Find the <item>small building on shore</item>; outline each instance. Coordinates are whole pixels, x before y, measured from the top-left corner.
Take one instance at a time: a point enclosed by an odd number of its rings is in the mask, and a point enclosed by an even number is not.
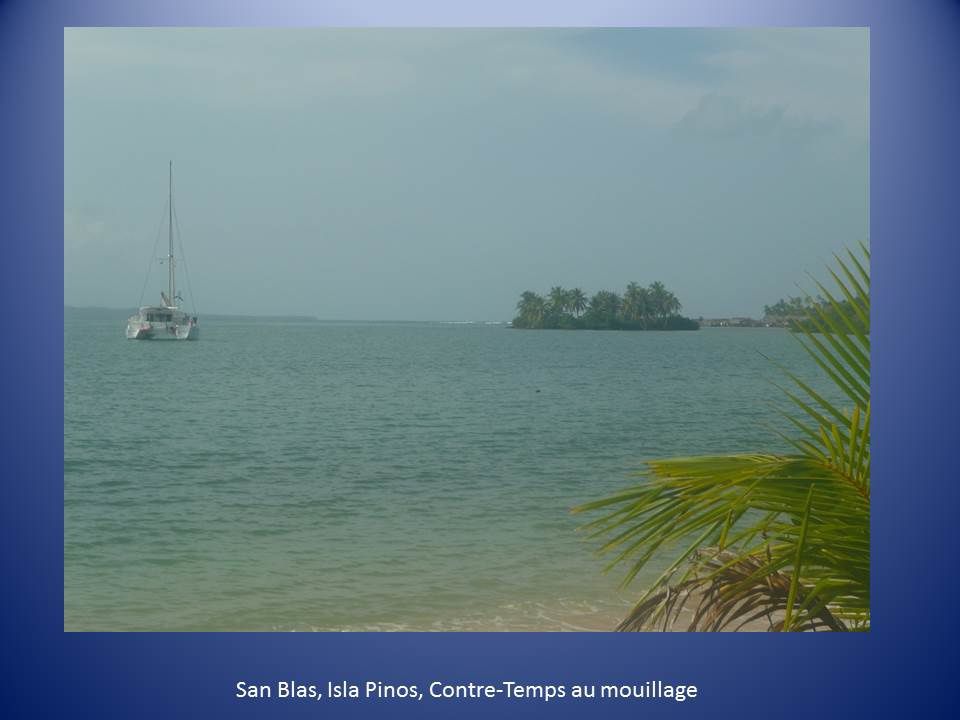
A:
[[[762,321],[747,317],[715,318],[704,318],[699,318],[700,327],[767,327],[770,325]]]

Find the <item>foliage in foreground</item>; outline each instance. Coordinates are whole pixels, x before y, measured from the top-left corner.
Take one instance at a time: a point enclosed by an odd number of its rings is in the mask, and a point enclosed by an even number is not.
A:
[[[761,623],[771,631],[866,630],[870,625],[870,338],[864,329],[869,327],[869,249],[862,245],[862,254],[847,253],[830,273],[838,289],[833,294],[817,282],[825,302],[811,304],[796,337],[845,400],[843,409],[787,370],[790,387],[783,389],[795,409],[786,415],[796,433],[784,437],[794,451],[788,455],[762,454],[681,458],[648,462],[643,484],[576,508],[573,512],[604,511],[604,515],[585,526],[594,538],[604,538],[600,552],[612,556],[607,569],[626,564],[625,587],[654,558],[672,552],[672,562],[644,593],[618,630],[665,629],[713,630],[736,629]]]
[[[637,330],[695,330],[699,328],[697,321],[678,315],[681,305],[677,297],[660,282],[655,282],[646,288],[632,281],[622,295],[606,290],[597,292],[590,298],[579,288],[570,290],[555,285],[545,297],[531,291],[525,291],[517,305],[518,314],[512,321],[512,327],[526,329],[596,329]]]

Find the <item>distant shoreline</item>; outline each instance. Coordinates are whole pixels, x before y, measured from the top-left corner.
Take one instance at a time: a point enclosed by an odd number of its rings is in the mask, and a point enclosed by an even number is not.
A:
[[[205,315],[198,313],[202,317],[217,319],[245,320],[288,320],[320,322],[318,317],[307,315],[264,315],[222,314],[209,314]],[[63,310],[77,313],[121,314],[127,315],[132,312],[136,312],[136,308],[114,308],[99,306],[75,306],[65,304]]]
[[[205,313],[197,313],[201,320],[248,321],[298,322],[336,324],[351,324],[355,323],[366,324],[425,324],[507,326],[511,325],[509,320],[459,320],[433,319],[421,320],[399,319],[358,319],[322,318],[311,315],[264,315]],[[135,308],[115,308],[99,306],[75,306],[64,304],[64,311],[75,314],[109,316],[124,319],[137,309]]]
[[[671,331],[675,329],[695,329],[693,328],[674,328],[622,326],[601,328],[567,326],[530,328],[516,325],[510,320],[390,319],[358,319],[322,318],[312,315],[263,315],[215,313],[209,314],[197,313],[201,318],[206,320],[296,322],[341,324],[358,323],[423,324],[497,326],[513,329],[605,330],[630,331]],[[699,324],[700,328],[736,328],[749,327],[790,329],[785,326],[773,323],[766,323],[748,318],[720,318],[716,319],[699,317],[693,320]],[[135,308],[123,308],[99,306],[79,306],[64,304],[64,312],[72,314],[110,316],[124,320]]]
[[[605,327],[575,326],[549,326],[531,327],[521,326],[514,324],[509,325],[510,329],[525,330],[532,330],[536,331],[543,330],[577,331],[603,331],[626,332],[674,332],[695,331],[700,329],[699,325],[694,321],[690,321],[691,324],[677,327],[648,327],[630,326],[626,325]]]

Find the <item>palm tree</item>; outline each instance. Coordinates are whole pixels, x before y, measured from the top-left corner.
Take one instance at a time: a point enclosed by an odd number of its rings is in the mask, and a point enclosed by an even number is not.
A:
[[[575,288],[570,291],[569,300],[569,308],[579,317],[587,307],[587,297],[581,288]]]
[[[610,291],[599,291],[590,299],[589,304],[588,315],[593,323],[597,326],[607,328],[615,326],[621,307],[621,299],[618,294]]]
[[[662,322],[669,314],[668,308],[669,306],[669,292],[661,281],[652,282],[647,291],[649,299],[650,311],[656,318]]]
[[[562,286],[555,286],[550,289],[548,296],[550,305],[550,311],[558,315],[567,311],[568,301],[568,293]]]
[[[789,327],[795,320],[804,318],[814,301],[809,297],[790,297],[786,299],[780,299],[775,305],[764,305],[764,319],[770,323]],[[822,303],[823,299],[818,297],[817,303]]]
[[[650,306],[648,289],[641,287],[637,282],[630,282],[627,287],[623,299],[622,312],[625,320],[631,322],[646,321]]]
[[[530,307],[530,317],[534,327],[541,327],[547,314],[547,304],[543,297],[537,295],[533,300]]]
[[[626,321],[632,321],[637,319],[639,312],[638,302],[639,298],[639,290],[640,286],[635,282],[629,282],[623,296],[622,308],[621,309],[623,317]]]
[[[526,291],[522,293],[520,301],[517,304],[518,316],[514,319],[513,324],[517,327],[533,328],[538,327],[542,324],[546,310],[546,304],[543,297],[532,291]]]
[[[668,317],[678,314],[682,307],[682,306],[675,294],[671,291],[666,291],[665,300],[665,309]]]
[[[615,553],[607,569],[624,562],[628,567],[623,585],[629,584],[652,558],[672,550],[672,561],[641,596],[618,630],[674,627],[685,608],[693,612],[686,626],[691,630],[738,629],[751,622],[765,621],[770,630],[864,630],[870,628],[870,368],[868,247],[862,245],[862,260],[849,251],[830,272],[840,292],[835,295],[817,283],[826,301],[808,305],[804,326],[797,335],[804,348],[850,406],[846,412],[794,374],[784,371],[793,388],[785,391],[795,410],[787,416],[797,436],[784,436],[793,452],[683,458],[648,462],[643,484],[574,509],[575,513],[602,509],[606,514],[587,525],[594,538],[607,538],[599,551]],[[839,311],[845,302],[852,310],[847,315]]]

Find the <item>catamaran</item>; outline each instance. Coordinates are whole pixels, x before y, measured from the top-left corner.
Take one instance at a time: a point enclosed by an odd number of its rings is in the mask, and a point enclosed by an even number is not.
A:
[[[183,301],[176,288],[176,259],[174,254],[173,227],[172,161],[169,168],[168,229],[168,254],[165,259],[168,269],[168,287],[166,292],[160,291],[162,305],[141,306],[136,314],[128,318],[125,336],[129,339],[146,340],[196,340],[199,336],[198,319],[196,315],[184,312],[176,302]]]

